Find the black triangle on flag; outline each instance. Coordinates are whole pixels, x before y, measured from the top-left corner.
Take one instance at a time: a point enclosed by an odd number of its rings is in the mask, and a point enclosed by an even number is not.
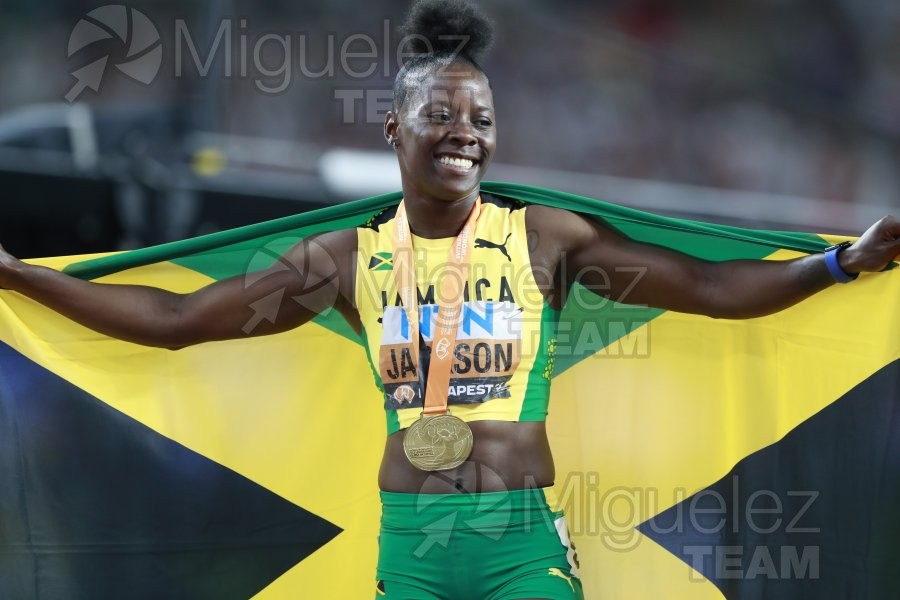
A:
[[[19,600],[125,598],[245,599],[252,596],[338,534],[341,529],[229,469],[169,439],[116,410],[0,342],[0,597]]]
[[[724,478],[637,527],[640,531],[693,567],[716,585],[729,600],[860,599],[900,598],[900,571],[896,570],[900,522],[900,359],[880,369],[849,392],[795,428],[781,440],[742,459]]]

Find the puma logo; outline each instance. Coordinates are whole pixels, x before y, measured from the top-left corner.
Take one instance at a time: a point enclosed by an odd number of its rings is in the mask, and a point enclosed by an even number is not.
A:
[[[506,238],[506,239],[501,245],[482,238],[476,238],[474,248],[493,248],[499,250],[511,263],[511,258],[507,251],[506,246],[511,236],[510,232]]]
[[[548,568],[548,574],[556,576],[565,579],[575,593],[575,589],[570,577],[565,575],[559,568]]]

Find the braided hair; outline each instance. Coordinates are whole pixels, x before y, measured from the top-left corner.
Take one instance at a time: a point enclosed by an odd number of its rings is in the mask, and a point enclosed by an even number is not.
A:
[[[478,63],[493,42],[493,25],[474,4],[466,0],[419,0],[412,8],[400,30],[411,52],[417,54],[402,66],[395,79],[393,89],[393,109],[395,113],[404,105],[410,89],[416,87],[437,68],[443,68],[456,63],[467,63],[483,74],[483,70]]]

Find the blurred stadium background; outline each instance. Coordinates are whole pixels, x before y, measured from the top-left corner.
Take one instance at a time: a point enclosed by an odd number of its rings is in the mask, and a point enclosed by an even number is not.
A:
[[[96,12],[102,1],[0,2],[0,241],[16,256],[33,257],[133,248],[197,235],[399,189],[399,171],[381,133],[383,114],[397,66],[398,26],[408,1],[137,1]],[[552,187],[666,214],[765,228],[856,233],[900,203],[900,3],[877,0],[592,1],[494,0],[480,2],[497,23],[497,42],[484,66],[492,81],[498,115],[498,150],[487,178]]]

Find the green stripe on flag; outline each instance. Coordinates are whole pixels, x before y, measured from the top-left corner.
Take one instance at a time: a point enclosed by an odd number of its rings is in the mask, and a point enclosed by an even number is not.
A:
[[[280,237],[298,236],[356,226],[363,223],[373,214],[399,202],[402,194],[396,192],[199,237],[75,263],[66,268],[66,273],[85,279],[92,279],[129,268],[169,260],[197,270],[216,278],[240,273],[252,253]],[[694,245],[705,258],[722,239],[747,244],[749,249],[733,257],[722,253],[721,258],[764,256],[779,248],[808,252],[819,252],[829,244],[817,235],[801,233],[759,231],[661,216],[567,193],[529,186],[505,183],[483,182],[482,191],[514,199],[557,207],[599,217],[635,239],[656,243],[693,252]],[[214,265],[203,257],[211,253],[222,259],[222,252],[235,252],[230,265]],[[700,236],[718,238],[718,241],[701,242]],[[759,251],[750,252],[749,247],[758,247]]]

